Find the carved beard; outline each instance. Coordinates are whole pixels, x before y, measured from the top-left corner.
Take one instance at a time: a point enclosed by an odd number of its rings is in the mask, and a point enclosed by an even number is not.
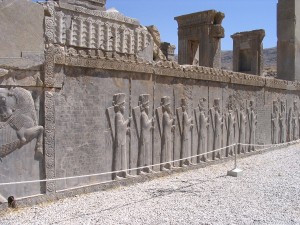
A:
[[[169,104],[168,106],[164,106],[165,111],[169,114],[171,115],[171,110]]]
[[[144,109],[146,114],[149,115],[149,107],[146,106]]]
[[[124,115],[125,109],[126,108],[121,106],[120,108],[120,112]]]

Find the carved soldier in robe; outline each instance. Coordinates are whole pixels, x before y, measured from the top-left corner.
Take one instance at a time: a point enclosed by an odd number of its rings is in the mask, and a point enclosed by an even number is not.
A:
[[[213,133],[213,150],[217,150],[217,149],[221,148],[222,135],[223,117],[221,114],[220,109],[220,98],[216,99],[215,98],[213,106],[210,110],[210,115]],[[220,152],[214,152],[213,155],[213,159],[217,158],[215,157],[221,158],[221,156]]]
[[[255,149],[256,139],[255,141],[256,135],[257,117],[257,116],[254,110],[254,104],[255,104],[253,100],[250,100],[249,107],[249,109],[247,111],[249,126],[249,151],[254,151]]]
[[[190,140],[191,134],[190,135],[192,127],[193,129],[192,118],[188,115],[187,108],[187,103],[186,99],[181,99],[181,107],[176,110],[178,119],[180,135],[181,139],[181,147],[180,158],[186,158],[190,156],[191,156]],[[184,166],[191,165],[191,159],[186,159],[182,161],[180,161],[180,166]]]
[[[289,109],[287,121],[287,139],[288,141],[292,141],[293,139],[293,132],[292,117],[292,107],[289,108]]]
[[[42,138],[43,130],[44,130],[42,126],[38,126],[38,123],[34,103],[32,96],[30,92],[22,88],[17,87],[10,89],[4,88],[0,88],[0,129],[14,129],[16,132],[16,139],[10,138],[10,135],[5,139],[3,136],[2,141],[0,148],[0,159],[6,156],[12,152],[22,147],[33,140],[33,139],[37,138],[36,148],[36,152],[39,156],[43,155],[42,145],[41,141],[38,140]]]
[[[170,106],[170,98],[169,96],[165,96],[161,98],[161,107],[157,108],[156,112],[157,114],[158,122],[160,131],[161,139],[161,163],[166,163],[161,166],[161,170],[172,169],[172,167],[171,163],[169,163],[172,159],[172,154],[171,156],[172,150],[172,141],[173,137],[172,133],[174,130],[175,126],[174,124],[175,120],[172,114]]]
[[[292,134],[293,140],[297,140],[299,138],[298,123],[299,122],[298,119],[298,110],[297,101],[295,101],[293,102],[292,119]]]
[[[279,115],[279,120],[280,136],[280,143],[285,143],[287,140],[286,135],[287,137],[286,121],[286,109],[285,104],[282,100],[281,102],[281,109]]]
[[[203,153],[206,152],[207,152],[208,132],[208,128],[210,124],[209,117],[206,115],[205,110],[205,105],[206,99],[204,98],[202,98],[199,103],[198,108],[195,109],[196,125],[197,130],[198,134],[198,142],[197,153],[198,155]],[[201,160],[205,161],[207,160],[207,156],[205,155],[198,157],[197,160],[198,164]]]
[[[271,116],[272,124],[272,144],[278,144],[279,142],[279,112],[278,103],[277,101],[273,101],[273,112]]]
[[[130,129],[128,126],[131,118],[125,120],[124,116],[125,108],[125,93],[118,93],[113,96],[113,104],[112,102],[113,107],[108,108],[108,112],[112,131],[113,141],[113,160],[112,171],[118,171],[122,170],[122,172],[112,174],[112,178],[115,179],[125,178],[131,176],[127,172],[127,160],[126,141],[126,137]],[[116,115],[113,115],[113,111],[114,113]]]
[[[235,124],[236,124],[234,112],[232,108],[232,107],[231,103],[228,108],[228,112],[225,117],[225,126],[227,131],[226,146],[229,146],[233,144],[235,139]],[[228,147],[226,150],[226,156],[227,158],[230,154],[231,156],[233,155],[234,147],[233,145],[232,147]]]
[[[244,103],[241,103],[240,105],[240,109],[237,109],[236,112],[237,116],[238,134],[238,142],[242,144],[245,144],[246,142],[246,125],[248,121],[247,120],[247,115],[246,115]],[[242,145],[239,145],[238,148],[238,153],[246,153],[246,147]]]
[[[138,174],[141,174],[145,172],[148,173],[152,172],[151,168],[146,166],[152,165],[151,164],[151,130],[153,127],[153,118],[149,119],[149,94],[143,94],[139,96],[139,98],[138,107],[134,108],[133,111],[135,126],[137,130],[138,140],[139,151],[138,154],[138,167],[145,167],[145,168],[138,170]]]

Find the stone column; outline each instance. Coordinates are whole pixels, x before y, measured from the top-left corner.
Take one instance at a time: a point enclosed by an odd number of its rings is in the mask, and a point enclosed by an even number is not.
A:
[[[262,75],[263,71],[263,46],[262,42],[265,35],[265,31],[261,29],[262,30],[256,30],[245,32],[234,33],[231,37],[233,40],[233,71],[240,72],[257,75]]]
[[[278,40],[277,45],[277,70],[278,78],[281,79],[293,81],[300,81],[300,66],[299,62],[300,58],[300,20],[295,16],[300,13],[300,0],[279,0],[277,7],[277,36]]]
[[[178,48],[178,60],[179,64],[187,64],[218,68],[221,68],[221,44],[220,40],[224,37],[224,29],[221,24],[224,17],[225,17],[224,13],[213,10],[206,11],[200,12],[180,16],[175,18],[178,24],[178,37],[179,41]]]

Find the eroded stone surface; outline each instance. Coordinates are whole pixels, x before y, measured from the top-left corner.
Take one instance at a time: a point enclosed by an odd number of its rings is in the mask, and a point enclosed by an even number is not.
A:
[[[24,68],[24,67],[28,68],[35,65],[40,65],[44,62],[43,58],[44,48],[44,31],[43,27],[44,15],[44,10],[42,5],[34,3],[30,0],[20,0],[16,1],[4,0],[0,2],[0,28],[1,32],[0,39],[0,66],[19,67]]]

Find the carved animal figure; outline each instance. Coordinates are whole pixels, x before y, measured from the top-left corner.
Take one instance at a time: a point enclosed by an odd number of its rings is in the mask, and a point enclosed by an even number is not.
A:
[[[43,131],[43,127],[38,125],[34,104],[32,96],[30,92],[22,88],[17,87],[10,89],[4,88],[0,88],[0,129],[5,129],[5,127],[9,126],[15,130],[18,138],[14,140],[6,140],[6,143],[1,143],[0,148],[0,157],[2,158],[6,156],[17,149],[19,149],[26,144],[30,142],[35,138],[40,139],[42,135]],[[36,149],[36,153],[43,153],[41,143],[40,141],[37,141]]]

